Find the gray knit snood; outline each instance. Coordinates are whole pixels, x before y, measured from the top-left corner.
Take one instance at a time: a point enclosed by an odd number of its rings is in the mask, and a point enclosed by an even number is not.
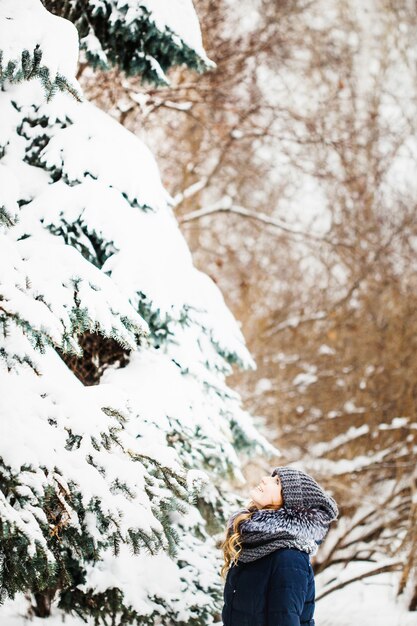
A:
[[[283,506],[278,509],[259,509],[254,511],[250,517],[239,524],[240,542],[242,547],[238,560],[242,562],[250,562],[280,548],[296,548],[306,552],[312,556],[317,553],[318,547],[326,535],[331,521],[337,519],[338,513],[338,508],[334,499],[325,492],[312,477],[299,470],[286,467],[278,467],[273,470],[272,475],[279,474],[282,486]],[[248,512],[250,509],[241,509],[232,515],[227,524],[230,532],[234,518],[242,512]]]

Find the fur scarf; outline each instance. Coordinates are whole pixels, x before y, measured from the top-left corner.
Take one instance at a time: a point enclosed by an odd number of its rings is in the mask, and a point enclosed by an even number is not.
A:
[[[296,509],[283,507],[276,509],[260,509],[255,511],[251,517],[239,523],[240,543],[242,547],[238,560],[242,562],[249,562],[260,558],[280,548],[295,548],[306,552],[310,555],[315,555],[321,542],[327,533],[331,519],[327,513],[321,508]],[[232,515],[228,523],[228,528],[231,532],[234,518],[240,513],[249,511],[247,509],[241,509]]]

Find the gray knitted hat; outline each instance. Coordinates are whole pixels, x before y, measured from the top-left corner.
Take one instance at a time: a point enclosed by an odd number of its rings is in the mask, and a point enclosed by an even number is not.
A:
[[[337,504],[333,498],[325,492],[315,480],[311,476],[300,470],[288,467],[275,467],[272,472],[272,476],[278,474],[282,485],[282,495],[285,507],[292,509],[301,509],[318,508],[326,512],[329,517],[329,521],[337,519],[339,513]]]

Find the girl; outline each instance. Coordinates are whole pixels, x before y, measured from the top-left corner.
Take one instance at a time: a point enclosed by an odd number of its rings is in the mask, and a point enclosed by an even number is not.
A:
[[[234,513],[229,520],[225,539],[222,545],[225,562],[221,571],[222,578],[226,576],[222,616],[223,626],[314,626],[315,588],[314,575],[309,556],[314,555],[327,532],[331,521],[338,518],[338,508],[334,499],[324,491],[312,477],[302,471],[288,467],[276,467],[270,476],[264,476],[257,487],[253,488],[250,493],[252,497],[247,507]]]

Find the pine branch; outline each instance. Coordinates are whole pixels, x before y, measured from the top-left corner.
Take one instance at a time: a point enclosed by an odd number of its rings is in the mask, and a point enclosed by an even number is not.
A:
[[[26,49],[23,50],[20,57],[20,61],[14,60],[9,60],[5,69],[3,66],[3,51],[0,50],[0,85],[7,81],[13,84],[17,84],[23,81],[28,81],[38,78],[44,87],[46,99],[50,101],[55,94],[59,91],[68,93],[78,101],[83,101],[83,98],[79,91],[68,81],[66,77],[58,72],[53,81],[50,77],[50,70],[46,65],[41,65],[42,51],[38,43],[32,54]]]

